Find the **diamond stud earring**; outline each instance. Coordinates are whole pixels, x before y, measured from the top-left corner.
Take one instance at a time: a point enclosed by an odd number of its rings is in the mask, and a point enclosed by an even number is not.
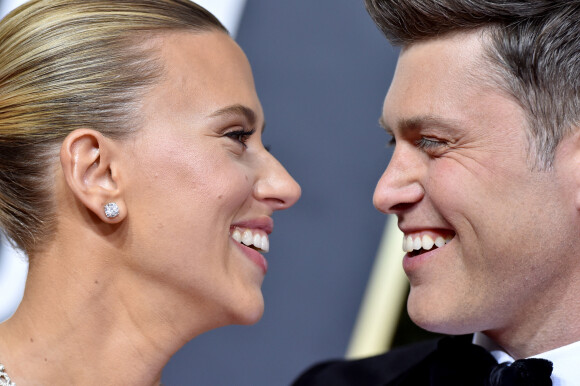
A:
[[[107,218],[114,218],[118,216],[119,214],[119,209],[118,205],[114,202],[110,202],[112,203],[107,203],[104,207],[104,212]]]

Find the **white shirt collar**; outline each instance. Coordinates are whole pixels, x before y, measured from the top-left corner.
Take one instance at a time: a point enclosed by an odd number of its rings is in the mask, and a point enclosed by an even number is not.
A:
[[[551,378],[553,382],[553,386],[580,386],[580,341],[536,355],[531,358],[541,358],[546,359],[552,362],[554,367]],[[483,333],[476,333],[473,339],[473,343],[483,347],[500,363],[507,362],[512,363],[514,359]]]

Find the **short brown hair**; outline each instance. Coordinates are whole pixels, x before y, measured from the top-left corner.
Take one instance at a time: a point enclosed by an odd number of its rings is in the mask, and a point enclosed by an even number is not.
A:
[[[498,75],[496,83],[516,100],[526,113],[530,146],[534,150],[536,166],[542,169],[549,168],[552,164],[556,148],[562,138],[573,131],[580,119],[580,0],[365,0],[368,12],[379,28],[393,44],[405,46],[421,41],[443,36],[449,33],[482,29],[489,33],[490,38],[487,50],[487,57]]]
[[[29,255],[39,248],[55,230],[54,199],[54,174],[62,141],[74,129],[85,127],[92,128],[112,138],[123,138],[138,129],[140,123],[136,113],[140,98],[163,75],[163,69],[152,49],[145,44],[149,38],[165,32],[180,30],[199,32],[215,30],[227,32],[217,19],[203,8],[187,0],[33,0],[9,14],[0,24],[0,225],[8,237]]]

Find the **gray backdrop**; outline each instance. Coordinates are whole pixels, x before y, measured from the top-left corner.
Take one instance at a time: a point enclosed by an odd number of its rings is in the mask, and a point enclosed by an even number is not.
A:
[[[393,73],[397,53],[379,33],[364,9],[363,0],[248,0],[237,39],[252,63],[258,92],[266,114],[267,128],[264,140],[303,187],[303,196],[294,208],[275,214],[276,227],[271,239],[271,252],[267,255],[270,266],[263,288],[267,308],[263,318],[256,326],[230,326],[204,334],[188,344],[171,361],[163,374],[164,385],[225,385],[248,386],[288,385],[297,374],[315,361],[344,355],[386,218],[372,207],[372,194],[376,183],[388,162],[391,152],[386,147],[388,137],[377,124],[383,100]]]

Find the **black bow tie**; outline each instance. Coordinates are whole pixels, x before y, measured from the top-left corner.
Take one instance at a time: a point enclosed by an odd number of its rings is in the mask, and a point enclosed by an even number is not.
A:
[[[472,344],[470,336],[446,337],[440,341],[431,366],[431,384],[498,386],[551,386],[552,363],[548,360],[531,358],[518,360],[510,364],[504,363],[498,364],[494,357],[482,347]]]
[[[494,367],[490,373],[489,384],[491,386],[515,385],[520,386],[552,386],[551,375],[553,367],[551,362],[544,359],[531,358],[517,360],[510,365],[506,363],[499,364]]]

